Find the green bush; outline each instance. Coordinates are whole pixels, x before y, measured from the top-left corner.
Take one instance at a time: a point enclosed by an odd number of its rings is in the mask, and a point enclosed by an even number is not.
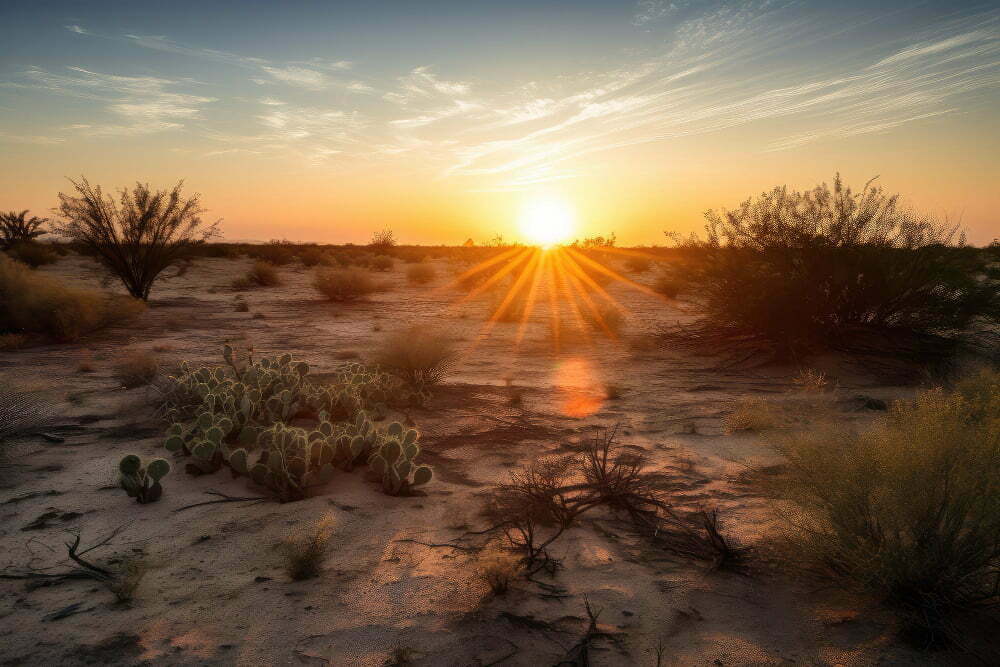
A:
[[[904,609],[908,620],[935,630],[954,612],[1000,602],[1000,452],[1000,373],[987,371],[959,383],[952,392],[939,389],[922,392],[915,401],[895,403],[887,417],[868,429],[856,432],[834,427],[778,438],[777,447],[788,459],[787,473],[777,483],[776,492],[799,511],[780,510],[792,523],[796,559],[804,558]]]
[[[947,228],[900,208],[896,198],[869,184],[858,194],[842,184],[838,174],[831,189],[825,184],[803,193],[781,187],[744,202],[737,210],[707,213],[706,239],[693,238],[681,244],[680,264],[675,274],[701,301],[706,312],[700,320],[677,331],[677,339],[719,348],[738,343],[785,357],[824,349],[907,354],[924,361],[929,354],[949,354],[958,338],[977,318],[1000,319],[1000,292],[987,276],[998,277],[987,265],[986,254],[967,247],[955,228]]]

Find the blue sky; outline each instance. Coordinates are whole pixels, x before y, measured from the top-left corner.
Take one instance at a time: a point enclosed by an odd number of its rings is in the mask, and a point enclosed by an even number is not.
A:
[[[358,241],[371,228],[390,223],[413,241],[452,242],[505,230],[521,198],[555,193],[578,207],[582,233],[616,230],[628,242],[658,242],[663,229],[695,229],[705,208],[729,206],[773,184],[808,187],[840,170],[858,184],[875,175],[922,210],[967,224],[972,239],[983,243],[998,234],[997,166],[1000,65],[1000,6],[997,2],[837,3],[770,1],[512,2],[6,2],[0,8],[0,145],[10,158],[0,168],[0,208],[48,208],[67,177],[82,173],[111,187],[138,179],[164,186],[181,177],[203,192],[207,204],[225,218],[230,237],[267,238],[270,224],[291,238]]]

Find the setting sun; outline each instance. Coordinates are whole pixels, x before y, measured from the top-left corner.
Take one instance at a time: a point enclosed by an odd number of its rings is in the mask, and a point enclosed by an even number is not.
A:
[[[576,220],[575,209],[566,201],[558,197],[548,196],[527,200],[522,207],[519,216],[519,229],[525,240],[531,243],[546,247],[566,241],[573,234]]]

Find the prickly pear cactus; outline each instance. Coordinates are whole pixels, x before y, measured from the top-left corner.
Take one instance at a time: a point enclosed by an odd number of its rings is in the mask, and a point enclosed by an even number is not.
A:
[[[138,456],[129,454],[125,456],[120,462],[118,467],[120,484],[130,497],[134,497],[140,504],[144,504],[157,501],[162,495],[162,487],[160,480],[170,472],[170,463],[161,458],[154,459],[144,466]]]
[[[395,421],[386,428],[381,445],[371,456],[368,463],[372,471],[381,478],[383,489],[388,495],[407,495],[413,488],[430,482],[433,476],[433,470],[429,466],[416,464],[416,459],[420,452],[418,441],[419,435],[415,429],[404,430],[402,425]]]

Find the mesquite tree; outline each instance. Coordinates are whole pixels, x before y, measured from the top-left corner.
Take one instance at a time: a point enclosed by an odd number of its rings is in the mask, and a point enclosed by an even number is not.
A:
[[[148,301],[150,289],[158,277],[165,269],[189,256],[192,248],[216,234],[219,222],[205,224],[200,216],[203,212],[198,194],[184,197],[181,192],[183,180],[169,191],[159,190],[153,192],[147,184],[136,183],[133,189],[121,188],[117,200],[83,178],[78,182],[71,180],[78,196],[59,193],[60,205],[56,210],[64,219],[54,229],[90,252],[113,275],[119,279],[133,297]]]

